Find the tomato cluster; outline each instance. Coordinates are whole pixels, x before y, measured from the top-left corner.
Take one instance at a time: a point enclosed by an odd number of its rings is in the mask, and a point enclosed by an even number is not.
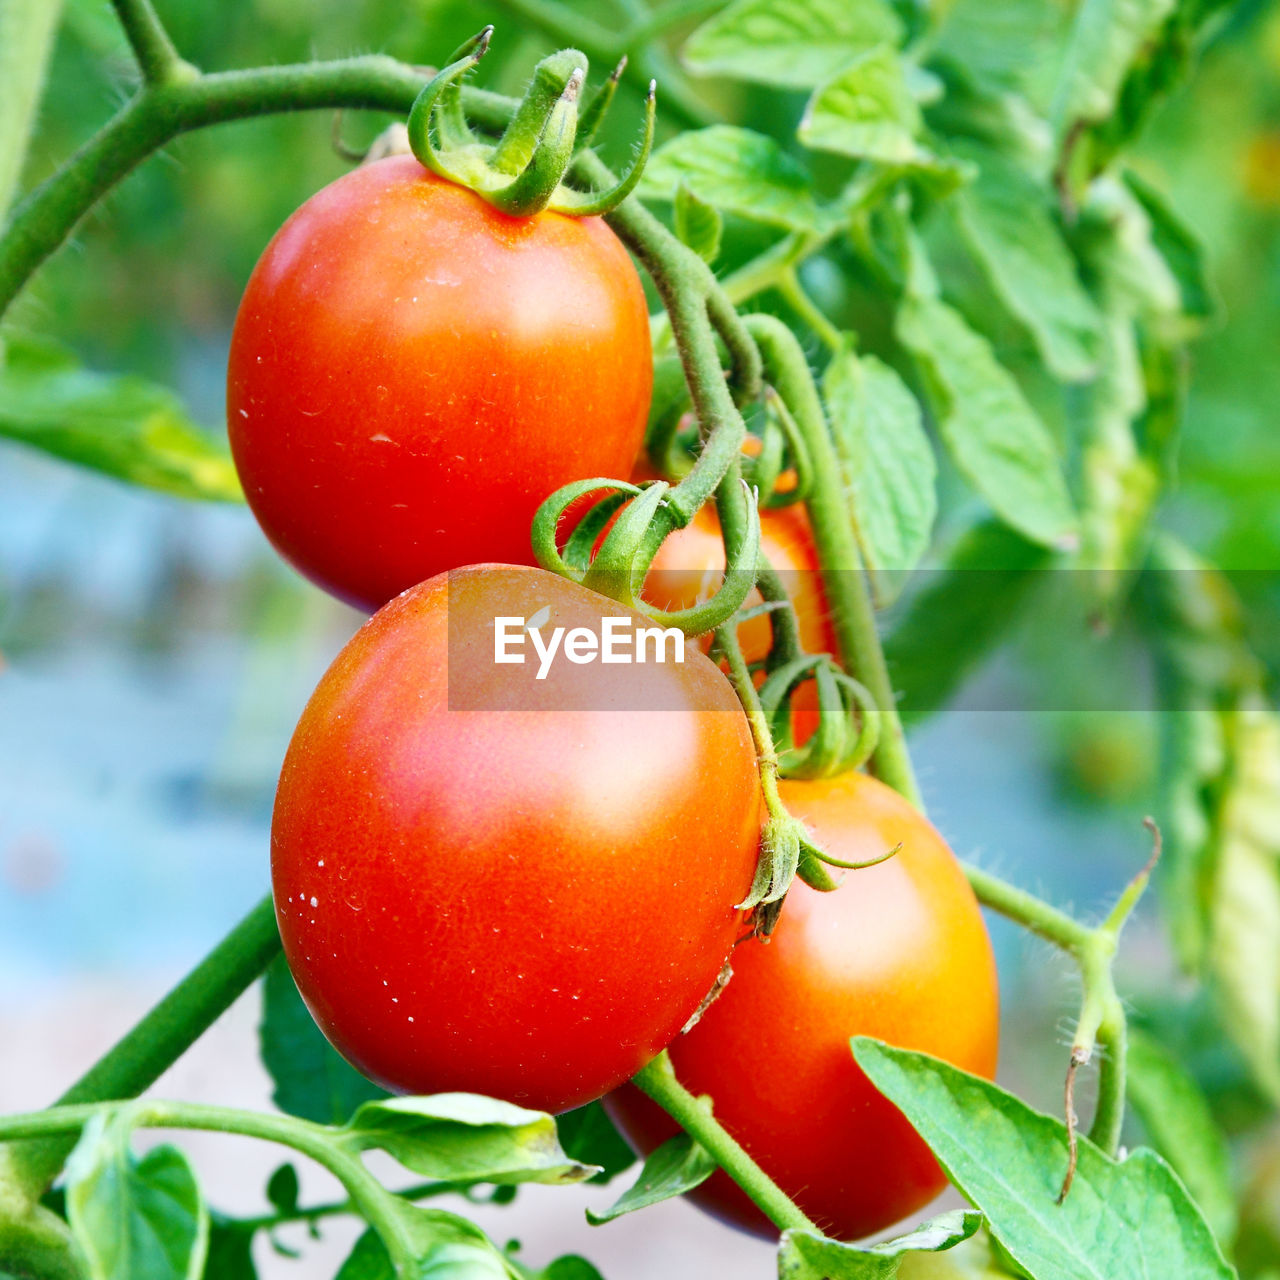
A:
[[[667,1045],[681,1081],[713,1099],[716,1117],[799,1204],[832,1233],[852,1238],[886,1226],[938,1192],[943,1178],[927,1149],[855,1066],[847,1040],[864,1033],[938,1054],[980,1073],[994,1071],[997,992],[990,948],[975,900],[944,841],[902,798],[863,774],[783,785],[785,804],[838,859],[860,861],[894,847],[897,855],[826,895],[797,884],[771,938],[755,939],[739,904],[752,883],[763,817],[755,751],[745,718],[724,674],[693,644],[675,661],[620,673],[498,659],[505,626],[518,641],[602,631],[607,617],[643,628],[649,620],[570,581],[528,566],[530,517],[549,492],[574,479],[626,471],[641,441],[653,377],[643,290],[623,246],[601,220],[546,214],[515,220],[404,157],[366,165],[317,194],[283,226],[251,276],[233,336],[227,401],[233,453],[252,508],[281,555],[336,596],[378,610],[339,654],[305,709],[283,764],[272,827],[272,881],[284,949],[303,997],[330,1041],[364,1073],[395,1091],[476,1091],[556,1112],[602,1096],[622,1131],[644,1152],[674,1132],[673,1123],[624,1081]],[[763,553],[792,585],[802,643],[814,653],[835,648],[808,521],[799,507],[764,515]],[[688,607],[725,564],[717,520],[706,510],[662,546],[644,594],[659,605]],[[697,1192],[698,1203],[751,1230],[771,1229],[739,1189],[720,1173]],[[769,652],[771,623],[760,617],[740,632],[749,662]],[[733,979],[692,1030],[681,1033],[732,957]]]

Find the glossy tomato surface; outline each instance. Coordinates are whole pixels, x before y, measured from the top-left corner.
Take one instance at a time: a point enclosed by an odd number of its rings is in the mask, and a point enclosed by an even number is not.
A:
[[[472,192],[435,177],[411,157],[397,156],[363,166],[324,188],[295,212],[267,247],[249,280],[234,327],[228,374],[228,421],[232,452],[250,505],[275,548],[303,574],[350,603],[374,609],[400,591],[438,572],[485,559],[532,564],[528,527],[538,503],[562,484],[587,476],[626,474],[643,435],[652,382],[648,317],[640,280],[622,244],[602,220],[548,213],[518,220],[499,213]]]
[[[746,720],[724,676],[692,645],[681,662],[604,668],[557,663],[538,681],[536,665],[495,664],[495,618],[541,619],[543,633],[560,626],[600,630],[602,614],[642,618],[573,583],[535,569],[478,566],[432,579],[401,595],[374,616],[338,656],[304,711],[283,765],[272,826],[273,890],[285,951],[303,997],[327,1037],[356,1067],[391,1089],[406,1092],[473,1091],[553,1112],[580,1105],[625,1080],[675,1036],[711,988],[742,927],[740,903],[752,882],[760,824],[756,760]]]
[[[848,873],[840,888],[824,895],[796,881],[771,940],[745,942],[734,952],[734,977],[697,1025],[668,1049],[679,1079],[691,1091],[712,1096],[715,1115],[772,1177],[825,1231],[853,1240],[890,1226],[941,1192],[945,1176],[903,1116],[872,1087],[851,1056],[849,1037],[863,1034],[940,1057],[972,1072],[992,1077],[996,1064],[998,997],[993,955],[980,911],[956,858],[931,825],[897,794],[865,774],[851,773],[830,780],[783,783],[783,800],[825,849],[843,860],[864,859],[901,844],[895,857],[873,868]],[[630,1084],[605,1099],[610,1113],[633,1145],[646,1153],[675,1132],[674,1124]],[[767,1236],[777,1233],[726,1174],[718,1173],[690,1195],[698,1204],[730,1223]]]

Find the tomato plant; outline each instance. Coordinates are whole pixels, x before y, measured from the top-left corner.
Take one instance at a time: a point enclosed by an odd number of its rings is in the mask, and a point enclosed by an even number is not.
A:
[[[228,373],[228,428],[235,461],[249,504],[277,550],[306,576],[350,603],[372,609],[418,581],[460,565],[482,561],[532,563],[528,525],[547,493],[576,478],[617,473],[630,463],[642,439],[652,379],[647,311],[640,281],[620,241],[599,218],[573,218],[548,210],[526,219],[497,211],[473,192],[435,176],[411,156],[395,156],[360,167],[313,196],[280,228],[251,275],[234,325]]]
[[[930,1054],[990,1079],[996,1066],[998,996],[994,960],[976,900],[953,853],[919,812],[882,784],[856,771],[827,780],[784,783],[781,790],[788,807],[828,852],[848,861],[865,860],[897,847],[893,858],[849,876],[834,892],[820,893],[801,883],[793,887],[773,935],[739,945],[733,956],[733,978],[693,1029],[670,1045],[670,1059],[683,1086],[709,1096],[716,1117],[819,1227],[843,1239],[857,1239],[890,1226],[933,1199],[946,1183],[941,1169],[906,1119],[871,1084],[847,1051],[850,1036],[865,1035]],[[679,1131],[672,1119],[631,1085],[610,1096],[607,1107],[626,1135],[646,1154]],[[701,1206],[735,1225],[772,1236],[778,1230],[722,1171],[690,1194]]]
[[[550,612],[543,628],[600,628],[603,598],[542,571],[480,566],[437,577],[410,590],[375,615],[340,654],[305,710],[283,767],[273,823],[273,886],[285,949],[300,990],[329,1039],[367,1075],[401,1092],[472,1091],[555,1112],[592,1100],[630,1076],[666,1044],[710,991],[742,925],[738,904],[750,885],[758,838],[758,788],[751,735],[726,679],[697,651],[683,663],[620,668],[636,678],[608,673],[598,701],[583,694],[583,669],[561,662],[539,680],[532,664],[493,667],[493,619]]]

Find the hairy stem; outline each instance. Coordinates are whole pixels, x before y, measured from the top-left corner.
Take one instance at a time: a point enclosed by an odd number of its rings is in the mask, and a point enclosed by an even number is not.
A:
[[[665,1050],[633,1077],[633,1083],[677,1121],[720,1165],[780,1231],[795,1228],[817,1232],[818,1228],[756,1163],[734,1138],[715,1120],[708,1102],[693,1095],[679,1083]]]
[[[156,14],[149,0],[113,0],[114,7],[138,63],[144,82],[151,84],[159,84],[196,75],[195,69],[181,59]]]

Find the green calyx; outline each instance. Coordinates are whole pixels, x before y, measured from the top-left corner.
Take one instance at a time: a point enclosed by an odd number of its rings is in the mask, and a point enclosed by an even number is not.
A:
[[[640,150],[623,178],[604,191],[583,191],[566,185],[566,176],[577,155],[591,142],[613,98],[625,59],[586,104],[580,103],[588,68],[587,55],[573,49],[562,50],[538,63],[528,90],[497,143],[480,138],[472,129],[463,110],[461,83],[488,50],[493,28],[488,26],[454,53],[449,62],[421,91],[407,119],[410,148],[421,163],[439,176],[473,190],[494,207],[514,217],[528,217],[546,209],[574,216],[603,215],[617,206],[636,187],[651,150],[655,124],[655,85],[651,82],[646,104],[645,128]]]

